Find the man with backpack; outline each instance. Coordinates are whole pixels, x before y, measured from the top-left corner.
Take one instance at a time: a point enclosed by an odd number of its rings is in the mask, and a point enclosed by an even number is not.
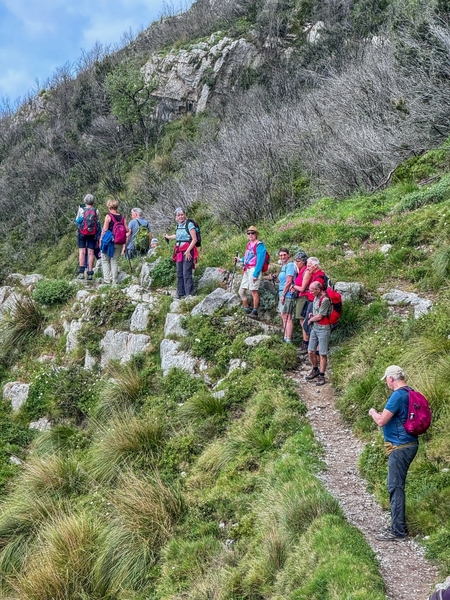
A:
[[[266,258],[267,252],[266,248],[263,242],[258,239],[258,229],[254,226],[250,226],[247,230],[248,241],[244,256],[241,260],[243,264],[243,275],[239,291],[245,313],[254,318],[258,318],[259,299],[259,289],[262,278],[262,274]],[[252,293],[253,308],[250,308],[246,292],[248,290]]]
[[[152,236],[150,225],[147,220],[143,218],[143,211],[139,208],[132,208],[131,213],[131,219],[128,225],[129,229],[126,244],[124,248],[124,252],[127,258],[132,258],[138,255],[146,255],[150,247]]]
[[[93,280],[93,268],[95,256],[95,251],[100,234],[100,224],[98,211],[94,206],[94,198],[92,194],[87,194],[84,198],[84,203],[80,205],[77,213],[76,222],[78,229],[79,266],[78,279],[83,280],[85,276],[86,264],[86,251],[87,253],[87,280]]]
[[[306,378],[309,382],[317,377],[316,386],[321,386],[325,384],[325,373],[327,366],[327,360],[331,330],[331,325],[329,319],[332,309],[331,301],[325,292],[323,284],[316,280],[310,284],[309,289],[314,299],[312,306],[312,311],[306,317],[310,331],[308,347],[308,355],[312,369]],[[319,356],[316,355],[317,347],[319,352]]]
[[[409,394],[410,388],[406,386],[404,373],[401,367],[394,365],[387,367],[382,378],[393,392],[381,413],[371,408],[368,413],[378,426],[382,427],[388,459],[388,468],[387,485],[390,497],[391,515],[391,524],[389,528],[377,534],[376,539],[383,541],[400,541],[405,539],[408,533],[406,524],[405,505],[405,483],[409,467],[418,450],[418,436],[410,434],[405,428],[405,424],[409,416]]]

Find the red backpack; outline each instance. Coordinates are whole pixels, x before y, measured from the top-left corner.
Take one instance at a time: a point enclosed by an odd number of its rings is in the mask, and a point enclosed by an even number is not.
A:
[[[120,220],[115,218],[117,217],[110,212],[110,216],[113,220],[113,225],[112,232],[114,244],[124,244],[126,241],[126,229],[124,223],[124,217],[122,214]]]
[[[431,410],[427,399],[419,392],[407,386],[404,387],[408,390],[408,416],[404,426],[405,430],[410,434],[416,436],[425,433],[431,424],[432,418]]]
[[[342,314],[342,297],[340,293],[336,291],[330,286],[325,289],[326,296],[330,299],[331,305],[331,311],[329,315],[321,319],[317,324],[324,325],[330,325],[332,330],[336,327],[340,318]],[[321,303],[320,300],[319,307]]]
[[[342,314],[342,297],[340,293],[336,291],[331,287],[327,287],[325,291],[332,304],[332,310],[328,318],[332,329],[337,325],[337,324]]]
[[[97,231],[97,212],[95,208],[90,207],[86,207],[83,212],[82,221],[80,226],[79,231],[82,235],[96,235]]]

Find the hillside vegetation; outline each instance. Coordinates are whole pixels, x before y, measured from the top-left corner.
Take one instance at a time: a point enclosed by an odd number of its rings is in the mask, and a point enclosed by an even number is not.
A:
[[[255,223],[274,258],[280,246],[299,247],[318,257],[333,281],[356,281],[364,284],[364,299],[347,304],[333,340],[332,381],[338,391],[340,412],[367,444],[359,467],[383,506],[388,507],[382,437],[367,414],[369,407],[383,408],[387,392],[380,378],[387,364],[402,364],[411,383],[430,398],[434,419],[410,471],[407,494],[409,527],[447,576],[450,567],[450,455],[449,428],[450,272],[449,11],[448,2],[350,1],[204,2],[182,15],[169,15],[118,52],[97,48],[72,69],[62,69],[35,98],[3,117],[0,133],[1,279],[13,272],[41,272],[48,279],[23,295],[1,322],[0,382],[21,381],[31,383],[29,398],[17,413],[4,400],[0,414],[0,594],[3,598],[92,600],[239,599],[335,598],[380,600],[386,596],[376,559],[359,532],[347,524],[337,503],[316,479],[322,454],[305,417],[305,406],[285,372],[297,366],[296,348],[282,343],[280,334],[252,348],[243,341],[258,328],[236,310],[207,317],[190,317],[190,305],[183,304],[189,336],[182,341],[183,348],[208,362],[207,378],[190,376],[178,369],[163,375],[158,351],[170,298],[162,292],[150,318],[151,349],[125,364],[87,372],[83,367],[86,349],[95,357],[106,329],[128,330],[133,305],[122,289],[96,288],[75,350],[67,354],[62,321],[86,316],[72,284],[77,262],[73,217],[84,193],[93,192],[101,209],[107,197],[117,197],[124,211],[141,205],[158,235],[173,226],[172,209],[181,204],[201,223],[204,242],[197,277],[210,265],[232,270],[235,251],[244,249],[243,228]],[[241,72],[227,95],[214,98],[206,112],[179,114],[164,123],[153,117],[158,101],[139,70],[153,54],[191,46],[215,32],[251,41],[261,51],[261,67]],[[433,310],[417,320],[404,308],[391,311],[380,296],[393,287],[413,291],[433,301]],[[171,284],[170,249],[161,243],[154,282],[161,290]],[[52,430],[38,434],[27,425],[44,415],[52,421]],[[318,20],[324,24],[314,44],[306,37]],[[229,373],[230,359],[246,360],[246,367]],[[48,323],[58,332],[54,339],[42,334]],[[221,398],[211,394],[220,379]]]

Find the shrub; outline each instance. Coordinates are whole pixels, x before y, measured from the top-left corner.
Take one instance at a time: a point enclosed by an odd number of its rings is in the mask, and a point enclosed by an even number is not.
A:
[[[135,308],[130,298],[123,292],[119,289],[110,286],[106,291],[94,297],[89,306],[89,312],[87,316],[88,321],[92,322],[96,327],[109,327],[120,326],[130,318]]]
[[[45,321],[44,315],[37,303],[28,294],[16,298],[12,310],[3,317],[3,321],[0,326],[0,339],[2,344],[1,355],[7,364],[11,364],[16,356],[25,350],[36,335],[40,333],[43,329]]]
[[[31,382],[27,400],[21,409],[21,416],[30,419],[36,419],[46,415],[55,420],[74,420],[76,424],[81,422],[85,416],[96,405],[98,398],[98,377],[91,371],[87,370],[80,366],[72,365],[67,368],[51,368],[38,373]]]
[[[162,258],[155,266],[152,271],[152,287],[169,287],[174,285],[176,277],[176,267],[175,263],[172,258]]]
[[[40,303],[47,306],[53,306],[67,302],[74,294],[75,288],[70,282],[61,279],[51,280],[47,280],[43,279],[38,282],[33,293],[33,298]]]

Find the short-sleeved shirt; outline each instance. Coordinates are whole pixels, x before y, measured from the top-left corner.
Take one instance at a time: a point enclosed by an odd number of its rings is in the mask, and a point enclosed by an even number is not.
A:
[[[326,295],[320,298],[315,296],[313,303],[313,315],[315,316],[319,314],[325,317],[329,316],[332,310],[331,300]],[[320,324],[317,322],[313,322],[311,327],[318,330],[323,329],[329,329],[331,324]]]
[[[191,241],[191,237],[188,232],[187,229],[190,231],[195,228],[194,222],[187,220],[182,223],[177,223],[175,234],[177,243],[183,243]],[[186,227],[187,224],[187,228]]]
[[[385,409],[393,413],[393,417],[389,420],[387,424],[382,427],[385,441],[390,442],[395,445],[399,445],[416,442],[418,441],[418,437],[410,434],[405,430],[404,425],[407,419],[408,413],[409,394],[407,389],[403,388],[400,388],[393,392],[388,401],[385,407]]]
[[[294,281],[295,273],[295,268],[294,263],[291,261],[284,264],[279,275],[279,295],[282,296],[286,283],[287,277],[290,276],[292,277],[292,282]],[[291,297],[291,292],[287,291],[286,296],[287,298]]]

